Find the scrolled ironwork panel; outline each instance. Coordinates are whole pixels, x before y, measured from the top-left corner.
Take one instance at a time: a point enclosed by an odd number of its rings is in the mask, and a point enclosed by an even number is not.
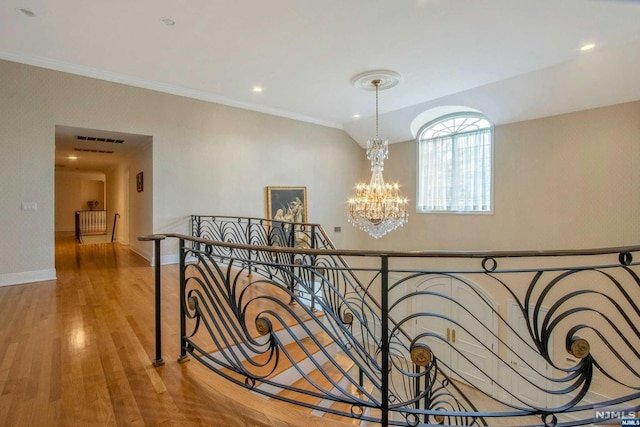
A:
[[[194,220],[212,241],[194,240],[190,255],[196,261],[186,266],[185,311],[190,322],[185,345],[194,357],[225,377],[260,393],[311,408],[379,423],[381,408],[389,408],[383,422],[389,425],[420,425],[434,423],[452,425],[492,425],[492,418],[506,418],[515,425],[582,425],[594,421],[594,408],[615,405],[637,405],[640,398],[640,281],[636,247],[584,251],[460,253],[389,253],[334,251],[322,228],[316,225],[275,223],[251,218],[203,217]],[[384,257],[391,259],[391,268],[382,272],[379,262]],[[347,258],[365,256],[354,268]],[[383,295],[388,312],[380,312]]]
[[[360,384],[357,373],[361,370],[369,371],[365,375],[370,381],[379,382],[379,377],[355,356],[346,356],[360,347],[347,331],[348,326],[336,318],[322,297],[315,302],[323,315],[319,316],[291,289],[290,284],[295,281],[296,287],[314,293],[307,279],[310,274],[310,268],[299,263],[285,263],[290,257],[268,251],[257,251],[253,263],[254,272],[249,276],[243,260],[235,257],[235,251],[214,253],[192,250],[191,255],[198,261],[186,266],[186,309],[190,322],[186,339],[189,353],[214,371],[237,383],[261,393],[287,401],[307,402],[312,398],[318,400],[316,404],[308,403],[304,405],[348,416],[356,412],[323,407],[320,403],[329,401],[348,405],[352,408],[378,407],[379,401],[370,389]],[[292,383],[283,380],[283,365],[288,366],[288,376],[295,374],[297,380]],[[329,344],[336,345],[338,352],[328,350]],[[355,410],[364,419],[369,419],[363,411]],[[299,365],[302,359],[307,366]]]

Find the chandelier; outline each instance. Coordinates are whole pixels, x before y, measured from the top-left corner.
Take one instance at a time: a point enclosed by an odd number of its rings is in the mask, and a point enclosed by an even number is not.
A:
[[[371,163],[372,176],[369,184],[357,183],[355,196],[349,200],[349,208],[348,219],[351,224],[369,234],[375,238],[379,238],[408,222],[407,198],[400,197],[398,184],[384,184],[383,171],[384,160],[388,158],[388,141],[380,139],[378,135],[378,91],[382,80],[374,79],[369,82],[375,87],[376,97],[376,137],[367,141],[367,158]]]

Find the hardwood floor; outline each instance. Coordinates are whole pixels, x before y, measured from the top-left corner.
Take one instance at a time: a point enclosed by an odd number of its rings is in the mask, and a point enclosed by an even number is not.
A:
[[[59,236],[56,243],[56,265],[58,280],[0,288],[0,426],[200,426],[337,426],[350,424],[315,417],[283,403],[262,398],[215,375],[194,361],[181,364],[175,362],[179,352],[176,265],[163,266],[163,356],[166,366],[153,368],[154,347],[153,270],[146,261],[119,244],[76,245],[72,236]]]

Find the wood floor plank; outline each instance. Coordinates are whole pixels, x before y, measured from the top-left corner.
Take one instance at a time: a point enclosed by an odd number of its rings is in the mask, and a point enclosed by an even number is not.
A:
[[[292,384],[296,388],[316,393],[320,391],[331,391],[334,387],[334,383],[339,383],[343,376],[342,372],[331,362],[327,362],[322,366],[322,370],[317,369],[308,374],[308,379],[302,378]],[[309,395],[304,395],[292,390],[286,390],[279,393],[282,397],[293,398],[306,403],[314,405],[318,405],[322,400],[321,398]],[[345,370],[348,371],[354,363],[345,357],[338,354],[335,358],[336,362]]]
[[[310,415],[291,405],[257,396],[245,388],[229,383],[195,361],[179,364],[176,360],[179,354],[178,265],[162,265],[163,355],[166,366],[154,368],[151,363],[154,358],[154,270],[147,261],[120,244],[77,245],[71,236],[56,235],[56,281],[0,287],[0,381],[0,425],[9,427],[26,426],[169,426],[276,427],[330,427],[348,425]]]

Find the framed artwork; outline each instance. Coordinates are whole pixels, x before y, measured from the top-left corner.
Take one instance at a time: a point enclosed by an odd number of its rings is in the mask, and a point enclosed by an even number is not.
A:
[[[307,223],[307,200],[306,187],[279,187],[271,186],[266,188],[266,217],[271,220],[278,221],[283,221]]]
[[[136,184],[137,192],[142,192],[143,190],[143,172],[139,172],[136,176]]]

